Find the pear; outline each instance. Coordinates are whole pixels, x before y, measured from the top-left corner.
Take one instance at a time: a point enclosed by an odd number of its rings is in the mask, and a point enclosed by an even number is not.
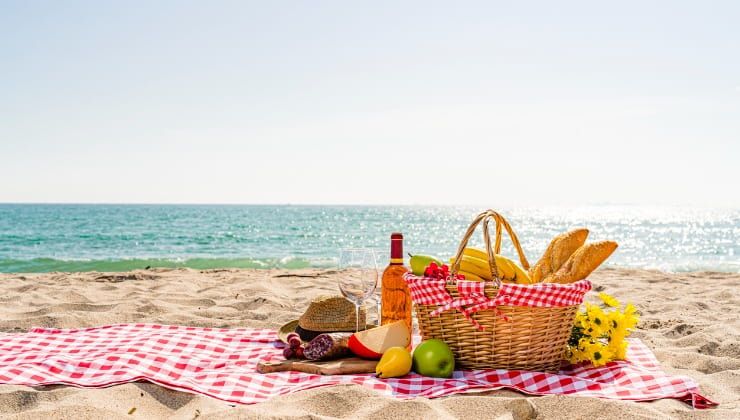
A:
[[[411,371],[412,363],[412,356],[406,348],[400,347],[391,347],[383,353],[382,357],[376,367],[376,376],[380,378],[389,378],[405,376],[407,374]]]
[[[410,264],[413,274],[419,276],[423,275],[426,268],[431,262],[435,262],[439,266],[444,264],[438,259],[432,256],[424,255],[413,255],[409,254],[410,256],[409,264]]]

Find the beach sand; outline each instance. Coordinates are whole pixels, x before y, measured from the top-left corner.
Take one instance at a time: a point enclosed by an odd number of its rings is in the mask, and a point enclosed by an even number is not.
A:
[[[740,418],[740,274],[716,273],[667,274],[662,272],[626,269],[601,269],[591,276],[596,289],[635,303],[643,317],[634,336],[643,340],[655,353],[667,373],[693,376],[704,395],[720,403],[718,410],[694,410],[676,399],[639,403],[561,396],[529,397],[513,391],[503,390],[435,399],[395,400],[356,386],[325,387],[274,398],[263,404],[234,406],[212,398],[168,390],[150,383],[133,383],[102,389],[79,389],[65,386],[31,387],[0,385],[0,418],[154,418],[167,417],[187,419],[220,418],[424,418],[516,419],[525,418]],[[0,332],[22,332],[34,326],[67,328],[131,322],[145,322],[215,327],[240,327],[275,328],[299,316],[314,295],[337,292],[335,272],[316,270],[214,270],[165,269],[117,273],[0,274]]]

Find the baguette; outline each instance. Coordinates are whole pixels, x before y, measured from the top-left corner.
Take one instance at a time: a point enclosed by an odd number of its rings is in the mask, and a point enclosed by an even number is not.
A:
[[[554,273],[544,278],[543,282],[548,283],[562,283],[566,284],[575,282],[586,278],[592,272],[616,250],[618,243],[611,241],[601,241],[584,245],[577,249],[560,268]]]
[[[537,263],[529,269],[529,276],[532,283],[537,283],[559,270],[572,254],[584,244],[589,233],[587,229],[581,228],[557,235],[551,242],[543,255]]]

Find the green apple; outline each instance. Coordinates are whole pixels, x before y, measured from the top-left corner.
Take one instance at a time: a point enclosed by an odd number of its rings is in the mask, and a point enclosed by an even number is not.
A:
[[[454,356],[448,345],[444,341],[437,339],[430,339],[421,343],[414,349],[412,359],[412,369],[419,374],[426,376],[442,378],[447,378],[451,377],[454,370]]]
[[[435,262],[439,267],[443,264],[440,260],[434,257],[426,255],[411,255],[409,262],[412,271],[414,275],[421,276],[424,272],[426,268],[431,262]]]

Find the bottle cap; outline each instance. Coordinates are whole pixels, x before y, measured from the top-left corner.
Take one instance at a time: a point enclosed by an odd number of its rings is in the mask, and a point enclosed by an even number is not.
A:
[[[399,232],[395,232],[391,234],[391,264],[403,264],[403,235]]]

